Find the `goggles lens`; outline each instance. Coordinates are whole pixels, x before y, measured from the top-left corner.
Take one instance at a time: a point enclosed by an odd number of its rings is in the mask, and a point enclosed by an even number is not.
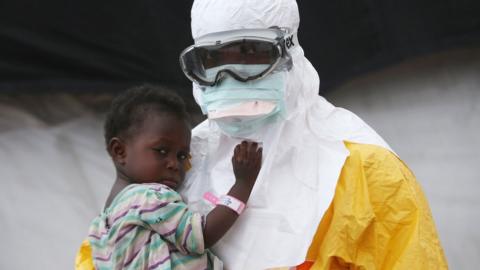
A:
[[[265,42],[251,41],[244,40],[239,42],[233,42],[224,46],[220,46],[202,47],[198,48],[198,54],[205,69],[231,64],[273,64],[279,56],[278,51],[272,43]]]
[[[214,85],[219,79],[222,73],[226,73],[238,80],[243,81],[252,80],[262,76],[273,68],[279,61],[282,55],[282,49],[278,42],[273,42],[262,40],[246,39],[242,39],[217,45],[193,46],[185,50],[181,55],[180,60],[184,73],[193,81],[203,85]],[[248,66],[250,65],[258,67],[253,69],[247,68],[237,68],[243,65]]]

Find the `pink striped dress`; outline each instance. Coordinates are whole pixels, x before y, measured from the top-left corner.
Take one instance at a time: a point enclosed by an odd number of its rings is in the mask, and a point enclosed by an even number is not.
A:
[[[221,262],[209,251],[204,248],[203,231],[204,217],[198,213],[191,212],[178,193],[162,184],[131,184],[118,194],[109,207],[92,221],[88,238],[92,251],[93,262],[97,270],[126,269],[143,269],[147,270],[162,269],[189,269],[193,270],[220,269]]]

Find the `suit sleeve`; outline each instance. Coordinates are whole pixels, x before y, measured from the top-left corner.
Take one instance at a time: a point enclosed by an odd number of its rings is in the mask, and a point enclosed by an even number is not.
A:
[[[313,262],[312,269],[448,269],[447,263],[438,236],[426,198],[415,178],[406,165],[392,153],[385,149],[376,146],[346,143],[347,147],[351,153],[342,170],[333,201],[323,218],[319,226],[306,259]]]

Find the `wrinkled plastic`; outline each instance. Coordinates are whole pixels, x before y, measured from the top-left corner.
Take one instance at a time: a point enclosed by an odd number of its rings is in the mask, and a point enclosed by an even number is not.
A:
[[[89,242],[86,238],[82,243],[78,252],[77,253],[75,261],[75,270],[95,270],[93,262],[92,253],[91,247]]]
[[[307,256],[307,260],[314,262],[310,269],[414,269],[418,270],[437,269],[449,269],[436,230],[428,204],[422,191],[414,176],[405,164],[389,151],[377,146],[346,143],[351,155],[346,161],[341,173],[333,201],[323,218],[319,226]]]

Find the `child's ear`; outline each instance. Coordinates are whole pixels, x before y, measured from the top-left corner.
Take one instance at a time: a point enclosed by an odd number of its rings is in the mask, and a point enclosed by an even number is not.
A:
[[[125,165],[126,159],[126,148],[125,144],[121,139],[117,137],[113,137],[109,142],[107,149],[114,162],[119,164],[121,165]]]

